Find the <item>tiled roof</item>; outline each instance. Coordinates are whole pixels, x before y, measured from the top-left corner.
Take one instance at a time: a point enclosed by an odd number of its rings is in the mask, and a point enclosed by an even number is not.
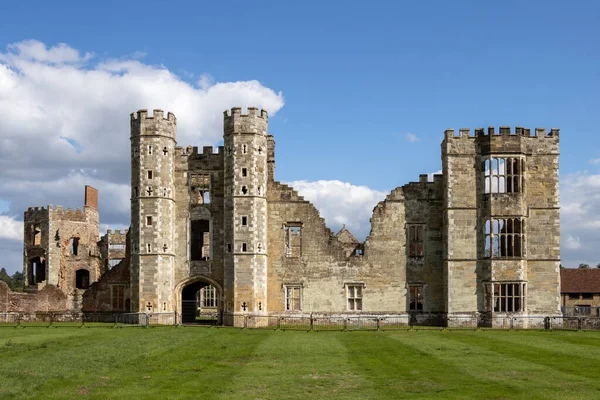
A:
[[[564,268],[560,270],[561,280],[561,293],[600,293],[600,269],[595,268],[593,269],[584,269]]]

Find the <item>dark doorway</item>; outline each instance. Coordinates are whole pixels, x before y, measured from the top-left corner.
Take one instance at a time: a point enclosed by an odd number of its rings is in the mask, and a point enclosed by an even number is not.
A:
[[[46,275],[45,262],[42,261],[40,257],[36,257],[29,260],[28,267],[27,275],[28,279],[28,285],[33,285],[42,282],[46,280]]]
[[[200,260],[208,260],[210,253],[210,224],[208,220],[191,220],[191,260],[197,261]]]
[[[181,311],[182,323],[187,324],[194,324],[217,325],[219,313],[217,309],[203,310],[199,292],[205,287],[209,286],[209,283],[201,281],[197,281],[185,287],[182,291],[182,300]],[[215,287],[215,299],[218,299],[220,293]]]
[[[90,280],[89,277],[89,271],[88,271],[84,269],[81,269],[76,271],[76,288],[81,289],[88,289]]]

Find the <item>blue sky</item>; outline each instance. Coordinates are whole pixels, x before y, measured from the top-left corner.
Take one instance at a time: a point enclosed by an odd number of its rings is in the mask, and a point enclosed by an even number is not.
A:
[[[368,232],[368,216],[379,193],[418,179],[419,174],[441,170],[440,143],[445,128],[496,126],[555,127],[561,128],[561,191],[569,220],[563,222],[563,257],[572,264],[600,262],[594,243],[600,223],[581,229],[580,222],[591,220],[600,192],[600,139],[597,131],[600,102],[599,2],[518,1],[490,2],[471,1],[373,2],[134,2],[21,1],[0,3],[0,54],[10,54],[9,45],[29,40],[41,41],[48,49],[61,43],[92,58],[76,61],[80,70],[90,70],[105,60],[138,61],[147,66],[164,69],[196,89],[202,76],[209,86],[218,83],[256,81],[284,99],[269,123],[277,142],[277,179],[285,182],[327,180],[368,187],[374,194],[365,200],[367,220],[354,227],[362,237]],[[28,201],[43,201],[39,205],[71,202],[70,198],[48,190],[33,198],[11,194],[16,185],[0,187],[0,210],[17,222]],[[80,166],[74,154],[71,167],[67,161],[62,171],[86,170],[71,183],[75,194],[89,173],[106,182],[123,182],[102,175],[101,166]],[[317,204],[335,229],[347,217],[328,213],[324,204]],[[57,134],[76,142],[85,156],[87,140],[49,130],[47,135]],[[128,224],[122,215],[106,213],[109,225]],[[9,128],[0,126],[0,139],[9,137]],[[200,134],[200,138],[216,144],[215,136]],[[15,72],[20,64],[4,62]],[[321,198],[313,186],[315,203]],[[80,205],[79,193],[71,206]],[[336,198],[330,192],[320,200]],[[154,109],[154,103],[140,106]],[[123,109],[124,116],[134,109]],[[14,265],[15,255],[8,257]]]

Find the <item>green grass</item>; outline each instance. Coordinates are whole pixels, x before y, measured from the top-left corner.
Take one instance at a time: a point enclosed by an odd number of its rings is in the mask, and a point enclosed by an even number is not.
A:
[[[201,327],[171,327],[112,329],[108,328],[29,328],[0,328],[0,398],[100,398],[289,399],[393,399],[412,398],[461,399],[600,399],[600,332],[486,331],[309,332],[225,329]]]

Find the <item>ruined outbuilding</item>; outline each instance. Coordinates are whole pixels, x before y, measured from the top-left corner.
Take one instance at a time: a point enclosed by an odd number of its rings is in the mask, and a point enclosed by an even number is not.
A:
[[[180,147],[176,145],[177,118],[171,113],[138,111],[131,115],[131,226],[127,236],[108,233],[95,245],[92,240],[94,228],[97,241],[97,209],[91,199],[82,212],[70,214],[62,210],[30,210],[26,217],[26,269],[28,282],[39,287],[45,281],[69,292],[78,288],[77,270],[86,269],[91,287],[84,295],[84,310],[170,313],[180,319],[193,318],[194,309],[185,304],[197,300],[199,290],[210,286],[215,309],[227,313],[253,315],[326,313],[331,314],[390,314],[435,313],[460,316],[497,315],[560,315],[558,163],[559,153],[559,130],[511,128],[446,131],[441,147],[443,172],[430,181],[426,175],[394,190],[374,208],[368,238],[360,243],[345,226],[336,234],[330,230],[316,208],[291,187],[275,180],[275,139],[268,131],[268,116],[265,110],[234,108],[224,113],[224,144],[215,153],[212,147]],[[69,252],[75,236],[86,262]],[[77,230],[76,222],[85,219],[88,229]],[[61,215],[61,227],[52,222],[55,215]],[[60,267],[53,267],[58,256]]]

